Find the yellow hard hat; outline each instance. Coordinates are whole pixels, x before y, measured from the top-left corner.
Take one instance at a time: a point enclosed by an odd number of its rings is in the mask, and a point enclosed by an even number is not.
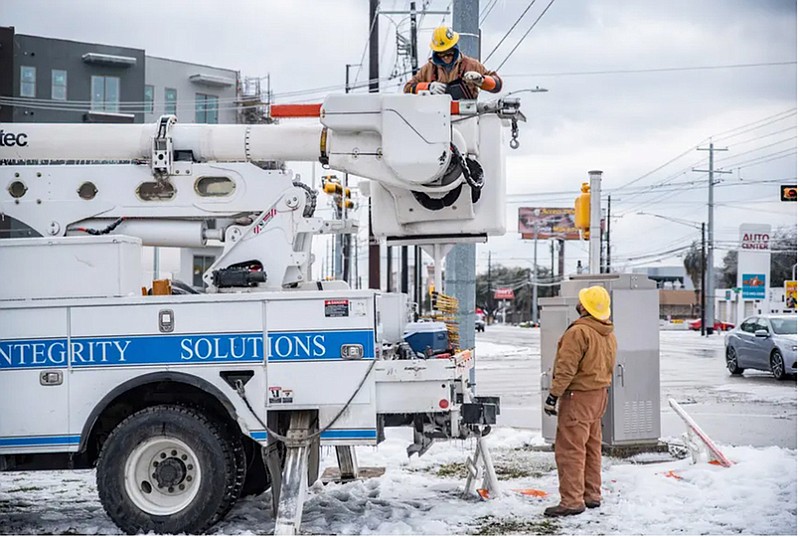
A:
[[[609,294],[605,288],[601,286],[594,286],[579,290],[579,300],[581,304],[592,317],[602,321],[609,319],[611,312],[610,307],[611,299]]]
[[[442,52],[455,46],[459,39],[459,34],[447,26],[438,26],[433,32],[430,48],[435,52]]]

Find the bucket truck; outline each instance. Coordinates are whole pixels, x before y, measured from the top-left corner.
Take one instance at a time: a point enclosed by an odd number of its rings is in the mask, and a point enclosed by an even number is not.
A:
[[[405,295],[350,288],[345,282],[311,281],[312,236],[337,231],[336,224],[314,216],[316,194],[276,161],[309,161],[365,178],[362,190],[372,198],[375,234],[389,241],[434,244],[437,253],[454,242],[480,240],[505,231],[503,129],[522,117],[516,100],[452,102],[447,96],[377,95],[333,95],[311,110],[314,120],[286,120],[274,125],[180,125],[174,116],[163,116],[156,124],[0,124],[0,215],[28,231],[28,237],[0,241],[0,470],[96,467],[98,494],[107,514],[125,533],[203,533],[223,518],[242,494],[272,489],[277,534],[297,531],[307,486],[318,478],[320,444],[336,447],[342,473],[357,474],[353,445],[378,445],[389,426],[413,426],[415,440],[407,452],[422,454],[435,439],[480,437],[494,421],[497,399],[471,397],[467,378],[475,362],[468,351],[446,359],[419,359],[402,340],[409,311]],[[203,275],[207,293],[187,294],[142,292],[142,246],[199,247],[211,241],[223,250]]]

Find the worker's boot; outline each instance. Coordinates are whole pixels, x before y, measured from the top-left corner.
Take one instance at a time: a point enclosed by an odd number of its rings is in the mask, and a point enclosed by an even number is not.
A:
[[[584,507],[571,508],[563,506],[559,504],[559,505],[546,508],[543,514],[548,517],[560,517],[576,515],[583,513],[585,509]]]
[[[586,508],[591,509],[599,508],[601,506],[601,502],[598,500],[585,500],[585,504]]]

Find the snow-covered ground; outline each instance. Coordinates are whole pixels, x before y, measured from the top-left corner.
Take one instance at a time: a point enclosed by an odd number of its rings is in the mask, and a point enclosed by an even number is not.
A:
[[[533,330],[490,327],[477,344],[480,362],[478,379],[484,393],[500,394],[504,399],[502,416],[526,422],[497,428],[488,438],[504,494],[489,501],[460,497],[465,483],[464,459],[473,453],[474,443],[467,441],[435,444],[422,458],[404,456],[412,435],[409,429],[388,429],[386,441],[376,448],[358,448],[359,465],[387,467],[384,476],[347,484],[313,485],[304,510],[302,532],[309,534],[618,534],[716,534],[797,535],[797,476],[796,443],[788,445],[784,433],[753,439],[740,432],[761,430],[752,423],[765,421],[791,426],[796,436],[796,381],[779,383],[761,374],[747,374],[742,378],[727,377],[719,349],[721,337],[701,338],[694,333],[662,332],[662,399],[676,397],[704,429],[709,421],[728,423],[722,430],[737,430],[726,438],[743,438],[743,442],[715,438],[726,456],[736,464],[730,468],[662,457],[638,457],[636,461],[604,458],[604,498],[602,507],[568,519],[550,520],[541,515],[545,507],[558,502],[558,485],[553,454],[539,449],[544,444],[538,429],[538,341],[534,344]],[[97,500],[93,471],[0,473],[0,534],[119,534]],[[213,531],[228,534],[271,534],[273,525],[268,509],[270,492],[241,501]],[[681,428],[667,424],[670,409],[661,410],[667,438],[677,437]],[[335,466],[334,451],[324,451],[322,466]],[[540,499],[514,490],[539,489],[548,494]]]

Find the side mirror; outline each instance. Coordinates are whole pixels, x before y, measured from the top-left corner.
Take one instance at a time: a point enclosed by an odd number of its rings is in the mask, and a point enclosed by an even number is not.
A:
[[[762,329],[759,329],[754,332],[755,337],[760,338],[768,338],[770,333],[766,330]]]

